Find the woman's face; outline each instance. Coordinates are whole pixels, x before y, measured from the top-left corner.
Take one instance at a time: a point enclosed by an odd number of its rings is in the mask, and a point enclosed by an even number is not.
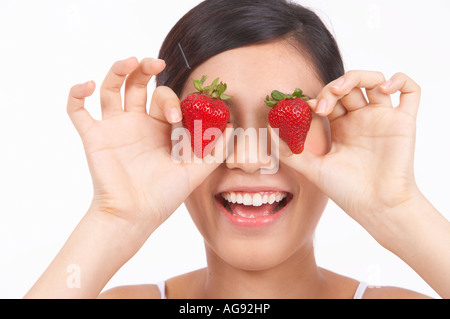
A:
[[[261,174],[261,168],[268,166],[259,162],[250,164],[249,158],[250,146],[246,143],[238,146],[245,147],[245,162],[234,160],[220,166],[190,195],[185,204],[193,220],[204,238],[209,258],[215,257],[235,267],[248,270],[261,270],[270,268],[282,263],[295,254],[304,252],[312,249],[312,240],[316,225],[327,203],[327,197],[305,178],[294,170],[280,163],[277,173],[271,174]],[[227,94],[233,97],[227,101],[231,114],[230,119],[234,129],[263,128],[268,128],[267,116],[270,109],[264,102],[267,95],[276,90],[286,93],[292,93],[297,87],[302,89],[307,96],[316,96],[323,86],[308,62],[293,46],[284,41],[277,41],[272,43],[248,46],[227,51],[212,57],[194,70],[190,78],[200,79],[204,75],[208,75],[207,85],[217,77],[228,85]],[[312,125],[304,148],[315,154],[325,154],[330,149],[328,120],[313,115]],[[195,91],[191,80],[187,82],[183,90],[181,98]]]

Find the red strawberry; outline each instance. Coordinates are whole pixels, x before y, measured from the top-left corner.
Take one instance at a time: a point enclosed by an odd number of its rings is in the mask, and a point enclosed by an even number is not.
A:
[[[269,111],[268,119],[269,123],[272,128],[279,128],[279,137],[286,142],[294,154],[299,154],[303,152],[305,141],[311,124],[312,116],[310,108],[306,102],[308,98],[304,96],[302,90],[297,88],[292,95],[284,94],[276,90],[271,93],[272,101],[268,95],[265,102],[268,106],[273,108]]]
[[[206,80],[206,76],[202,76],[201,80],[193,80],[197,92],[188,95],[181,103],[181,110],[183,114],[183,118],[182,123],[185,128],[189,130],[191,137],[191,145],[195,155],[201,159],[208,154],[204,152],[206,146],[210,144],[214,139],[214,135],[212,140],[203,139],[204,133],[208,128],[218,128],[223,132],[229,119],[230,115],[228,108],[223,101],[232,97],[224,94],[227,85],[221,82],[219,84],[219,78],[215,79],[210,86],[202,87]],[[195,121],[201,121],[201,130],[198,127],[195,131]],[[196,140],[201,145],[201,149],[195,146]]]

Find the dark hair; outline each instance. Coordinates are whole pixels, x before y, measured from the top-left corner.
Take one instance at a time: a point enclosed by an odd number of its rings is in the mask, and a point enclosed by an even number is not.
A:
[[[159,58],[166,61],[166,69],[157,76],[157,85],[163,85],[171,87],[177,95],[181,94],[182,89],[192,70],[210,58],[222,52],[235,48],[285,38],[293,41],[297,48],[309,58],[319,78],[324,84],[328,83],[344,74],[343,62],[335,39],[317,15],[310,10],[300,5],[283,0],[205,0],[191,10],[181,18],[171,30],[165,39],[160,50]]]

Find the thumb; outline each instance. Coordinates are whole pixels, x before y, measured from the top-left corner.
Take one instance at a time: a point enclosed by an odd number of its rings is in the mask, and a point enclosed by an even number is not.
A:
[[[273,143],[278,151],[278,157],[280,161],[294,169],[299,172],[303,175],[309,180],[313,183],[317,185],[320,180],[319,175],[320,177],[321,158],[317,156],[310,152],[306,149],[300,154],[293,154],[288,145],[279,137],[278,130],[273,128],[270,125],[268,126],[271,139],[271,143]]]
[[[213,143],[205,148],[205,152],[209,153],[202,159],[196,156],[192,150],[191,155],[191,161],[187,163],[182,163],[190,173],[191,186],[195,188],[199,185],[218,167],[226,160],[230,153],[229,143],[232,139],[233,135],[232,126],[231,124],[227,124],[226,128],[221,134],[217,134]],[[189,146],[189,150],[191,150],[190,145]]]
[[[280,154],[280,161],[299,172],[303,175],[311,182],[320,188],[323,185],[320,185],[321,179],[322,157],[316,155],[312,153],[305,149],[302,153],[297,155],[295,154],[286,155]]]

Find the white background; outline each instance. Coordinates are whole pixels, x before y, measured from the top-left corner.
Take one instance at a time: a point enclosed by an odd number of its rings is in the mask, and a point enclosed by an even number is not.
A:
[[[91,182],[81,142],[65,111],[66,98],[70,87],[76,83],[93,80],[99,84],[114,61],[132,56],[140,59],[149,56],[156,57],[165,35],[181,16],[200,1],[196,0],[72,1],[0,0],[0,280],[0,298],[21,298],[45,269],[88,208],[92,194]],[[449,189],[450,172],[449,129],[450,103],[447,96],[450,86],[450,74],[448,34],[450,30],[450,3],[444,0],[414,1],[367,1],[297,0],[315,9],[336,36],[342,50],[347,69],[366,69],[383,71],[388,78],[398,71],[406,72],[422,86],[423,96],[419,117],[416,156],[416,178],[423,192],[446,217],[450,218]],[[407,288],[438,297],[424,281],[398,258],[378,245],[359,225],[330,203],[319,225],[316,235],[316,254],[319,265],[339,273],[377,285],[392,285]],[[128,284],[152,283],[205,266],[202,239],[183,206],[167,222],[157,230],[133,259],[124,266],[106,287]],[[87,102],[89,111],[98,119],[100,110],[97,91]]]

